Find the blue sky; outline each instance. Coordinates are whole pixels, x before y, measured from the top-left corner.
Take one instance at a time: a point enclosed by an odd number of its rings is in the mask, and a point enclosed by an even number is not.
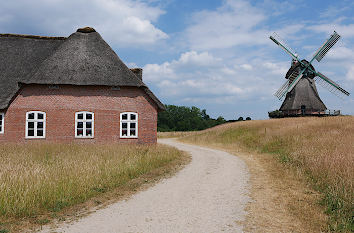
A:
[[[93,26],[111,46],[122,60],[130,67],[140,67],[144,69],[143,80],[161,100],[165,104],[196,106],[207,111],[212,117],[223,116],[227,119],[249,116],[253,119],[266,119],[268,111],[278,109],[282,103],[272,94],[285,82],[284,76],[290,64],[290,57],[267,38],[275,31],[303,58],[309,59],[335,29],[342,37],[320,63],[314,62],[315,68],[334,80],[352,94],[342,100],[322,88],[318,87],[321,98],[330,110],[341,109],[343,113],[354,115],[354,2],[345,0],[339,1],[322,1],[298,0],[288,1],[266,0],[245,1],[241,0],[115,0],[0,0],[0,33],[12,33],[57,36],[68,36],[79,27]]]

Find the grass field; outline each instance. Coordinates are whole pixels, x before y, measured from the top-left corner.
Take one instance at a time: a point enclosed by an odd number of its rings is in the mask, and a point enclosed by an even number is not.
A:
[[[141,176],[181,158],[183,154],[176,149],[161,145],[144,146],[130,145],[110,145],[46,144],[29,144],[25,145],[0,145],[0,231],[6,232],[4,223],[8,219],[32,218],[50,212],[57,212],[66,207],[72,206],[126,184],[131,180]]]
[[[239,122],[227,124],[210,129],[198,132],[192,132],[180,140],[192,143],[204,145],[216,145],[226,148],[241,148],[245,151],[252,151],[263,154],[273,154],[278,161],[284,164],[288,164],[299,172],[318,190],[323,194],[322,202],[326,207],[326,212],[330,217],[329,229],[335,231],[354,231],[353,218],[354,208],[353,204],[354,196],[354,117],[341,117],[311,118],[295,118]]]

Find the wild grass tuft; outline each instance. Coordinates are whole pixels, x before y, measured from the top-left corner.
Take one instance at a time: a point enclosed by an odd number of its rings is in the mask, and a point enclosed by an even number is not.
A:
[[[354,231],[354,203],[353,205],[354,196],[354,117],[346,117],[341,117],[276,119],[272,120],[239,122],[220,126],[211,129],[189,134],[181,140],[199,144],[218,144],[227,147],[240,147],[248,151],[254,151],[265,153],[273,154],[280,162],[289,164],[295,167],[303,173],[309,179],[316,189],[320,190],[324,195],[322,202],[327,208],[327,212],[331,217],[330,229],[334,231]]]
[[[133,179],[165,165],[181,156],[181,152],[173,148],[160,145],[147,146],[139,145],[122,145],[112,144],[108,145],[48,144],[38,144],[16,145],[6,144],[0,146],[0,217],[5,218],[9,217],[13,218],[30,217],[52,211],[56,212],[66,207],[81,203],[101,193],[106,192],[122,185]],[[44,219],[43,223],[48,220]]]

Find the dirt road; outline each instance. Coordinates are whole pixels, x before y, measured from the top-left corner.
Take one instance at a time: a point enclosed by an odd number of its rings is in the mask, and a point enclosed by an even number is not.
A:
[[[120,232],[235,232],[242,232],[242,227],[238,222],[243,220],[245,213],[244,208],[249,200],[248,193],[248,186],[249,174],[245,163],[233,155],[220,151],[192,145],[183,144],[170,139],[160,139],[159,143],[167,144],[190,153],[193,161],[173,177],[162,181],[148,190],[137,193],[127,200],[118,202],[95,212],[73,223],[64,224],[55,229],[44,229],[42,232]]]

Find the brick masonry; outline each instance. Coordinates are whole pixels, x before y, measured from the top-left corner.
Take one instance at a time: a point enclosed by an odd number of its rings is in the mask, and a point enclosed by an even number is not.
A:
[[[143,90],[135,87],[122,87],[117,91],[108,86],[86,86],[58,85],[60,89],[54,89],[47,85],[36,85],[24,85],[5,112],[4,134],[0,134],[0,142],[30,142],[37,141],[60,142],[96,142],[143,143],[156,143],[157,139],[157,107],[153,101],[147,96]],[[42,111],[46,113],[46,139],[25,139],[26,111]],[[89,111],[94,113],[94,139],[85,139],[75,138],[75,112],[79,111]],[[120,138],[120,112],[134,112],[138,113],[138,138],[134,139],[132,138],[126,139]]]

